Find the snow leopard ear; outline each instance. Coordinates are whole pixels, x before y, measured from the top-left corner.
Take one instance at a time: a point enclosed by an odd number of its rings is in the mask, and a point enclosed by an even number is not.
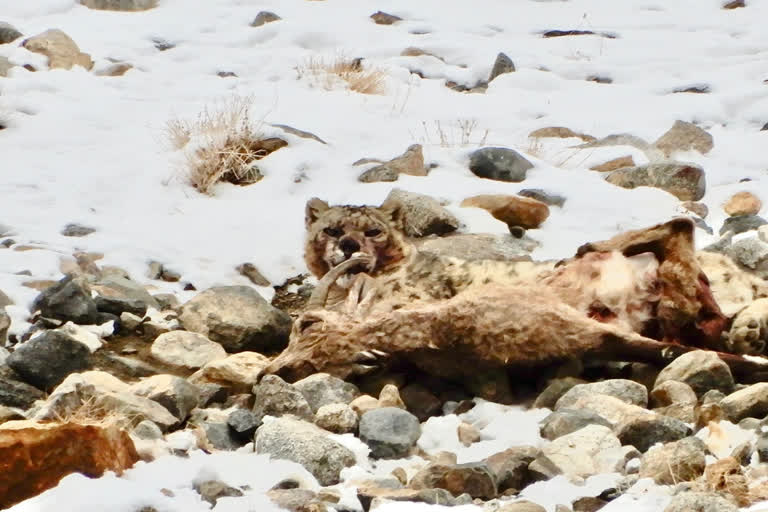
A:
[[[402,230],[404,226],[405,207],[401,201],[396,199],[386,199],[379,209],[391,224],[398,229]]]
[[[324,201],[318,198],[312,198],[306,203],[305,212],[305,225],[308,227],[314,223],[323,212],[329,209],[329,205]]]

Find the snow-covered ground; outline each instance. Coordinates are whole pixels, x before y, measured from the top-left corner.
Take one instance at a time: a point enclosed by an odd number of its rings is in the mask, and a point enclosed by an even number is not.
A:
[[[508,227],[481,210],[458,208],[462,198],[481,193],[514,193],[523,188],[541,188],[568,198],[532,236],[542,243],[534,257],[567,257],[582,243],[665,220],[681,211],[677,198],[657,189],[624,190],[607,183],[588,167],[628,153],[643,164],[644,154],[632,148],[571,149],[579,140],[531,142],[527,133],[545,126],[563,126],[598,137],[625,132],[653,141],[678,119],[697,123],[715,137],[710,154],[687,153],[685,159],[702,165],[707,175],[708,224],[717,232],[725,217],[720,204],[736,191],[750,190],[768,203],[768,131],[759,131],[768,120],[768,2],[748,0],[746,9],[722,10],[723,0],[572,0],[566,1],[324,0],[160,0],[158,7],[142,13],[93,11],[72,0],[0,0],[0,21],[11,23],[28,37],[53,27],[63,29],[103,70],[114,58],[134,66],[122,77],[103,77],[81,68],[46,71],[45,58],[12,44],[0,46],[0,53],[19,65],[0,81],[0,116],[9,126],[0,132],[0,221],[18,244],[40,246],[34,251],[0,250],[0,288],[17,303],[9,308],[16,333],[24,329],[27,307],[37,292],[20,284],[29,279],[60,279],[60,260],[78,250],[104,253],[101,264],[120,266],[145,283],[148,262],[160,261],[183,276],[182,283],[151,282],[158,290],[179,291],[185,282],[201,290],[216,284],[248,284],[234,266],[252,261],[274,284],[305,270],[302,258],[303,206],[314,195],[333,203],[380,203],[394,186],[444,199],[468,231],[505,233]],[[200,194],[183,181],[181,152],[170,148],[164,129],[169,118],[193,119],[204,108],[235,95],[253,98],[252,114],[263,123],[265,133],[284,136],[290,144],[258,163],[266,178],[250,187],[219,184],[213,197]],[[129,472],[135,479],[102,478],[104,496],[131,495],[153,476],[182,480],[183,472],[252,465],[248,471],[271,473],[260,482],[267,488],[289,468],[235,454],[145,464]],[[386,72],[386,93],[366,96],[338,87],[329,91],[296,72],[312,58],[332,59],[341,55],[364,58],[365,66]],[[468,155],[481,142],[519,150],[537,164],[522,184],[477,179],[467,168]],[[423,145],[426,162],[439,164],[427,177],[401,176],[397,183],[358,183],[362,169],[351,164],[362,157],[391,159],[416,142]],[[484,94],[455,92],[444,85],[447,80],[470,86],[486,78],[499,51],[511,56],[518,71],[495,78]],[[99,485],[71,475],[48,497],[17,510],[54,510],[44,503],[61,503]],[[287,135],[267,124],[285,124],[314,133],[329,144]],[[544,39],[541,32],[554,29],[590,30],[615,36],[590,35]],[[59,234],[72,221],[98,229],[82,239]],[[368,16],[379,10],[404,18],[392,26],[375,25]],[[248,26],[260,10],[274,11],[283,19],[258,27]],[[660,510],[650,497],[635,509],[614,502],[603,510]],[[265,501],[231,509],[223,500],[215,510],[270,510]],[[417,47],[440,57],[402,57],[405,47]],[[675,89],[707,84],[709,94],[671,93]],[[154,47],[157,38],[177,45],[162,53]],[[595,75],[612,79],[611,85],[586,80]],[[699,246],[714,239],[697,229]],[[460,130],[469,123],[476,127],[467,137]],[[238,76],[221,78],[218,72],[233,72]]]

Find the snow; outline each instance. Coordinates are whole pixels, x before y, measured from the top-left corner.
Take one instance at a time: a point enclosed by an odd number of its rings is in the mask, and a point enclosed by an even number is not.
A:
[[[532,236],[541,242],[535,258],[569,257],[580,244],[665,220],[681,212],[678,199],[650,187],[626,191],[608,184],[588,167],[626,154],[643,164],[647,157],[633,147],[574,149],[580,139],[529,141],[527,133],[544,126],[563,126],[598,137],[625,132],[653,141],[679,119],[698,123],[713,135],[716,147],[707,155],[690,152],[683,157],[704,167],[707,174],[708,223],[717,232],[726,216],[719,205],[733,193],[748,189],[768,202],[764,123],[768,122],[768,38],[764,29],[768,3],[752,1],[744,9],[722,10],[720,0],[611,0],[446,2],[438,0],[323,1],[285,0],[161,0],[156,9],[132,14],[90,10],[71,0],[0,1],[0,15],[29,37],[53,27],[65,30],[102,70],[115,58],[135,66],[122,77],[100,77],[81,68],[47,71],[45,58],[14,45],[0,45],[0,56],[39,69],[33,73],[18,65],[0,83],[0,116],[9,128],[0,131],[2,222],[14,240],[34,250],[0,250],[0,288],[17,303],[6,308],[16,335],[28,328],[28,307],[38,292],[22,285],[25,281],[61,278],[60,264],[77,250],[103,253],[99,265],[117,265],[156,290],[192,297],[181,288],[191,282],[199,290],[218,284],[250,284],[234,267],[250,261],[275,284],[306,270],[302,259],[303,205],[313,195],[334,203],[380,203],[394,186],[444,199],[467,231],[505,233],[508,228],[482,210],[459,208],[461,199],[479,193],[513,194],[524,188],[541,188],[568,198]],[[188,486],[188,478],[209,467],[260,488],[294,469],[249,454],[217,454],[181,460],[165,458],[139,466],[122,479],[109,476],[94,481],[70,475],[55,489],[13,510],[133,510],[150,503],[159,510],[206,510]],[[252,114],[266,134],[280,134],[290,144],[258,163],[266,178],[253,186],[218,185],[210,198],[187,186],[180,171],[184,154],[170,147],[164,129],[170,118],[194,119],[201,110],[234,95],[253,98]],[[544,412],[482,404],[468,414],[430,419],[419,444],[427,451],[454,450],[462,461],[477,460],[513,445],[540,443],[535,424]],[[387,91],[381,95],[362,95],[340,87],[329,91],[296,73],[311,58],[333,59],[337,56],[364,57],[366,66],[385,70]],[[481,142],[518,149],[537,165],[522,184],[478,179],[467,170],[469,154]],[[427,177],[402,176],[397,183],[360,184],[355,178],[365,169],[350,165],[360,157],[392,158],[414,143],[423,144],[426,162],[439,164]],[[518,71],[494,79],[485,94],[459,94],[443,85],[448,80],[469,86],[486,78],[499,51],[510,55]],[[215,510],[273,509],[255,490],[242,500],[223,498]],[[661,509],[652,497],[622,497],[604,509],[642,512]],[[484,438],[473,447],[461,447],[454,431],[460,419],[477,425]],[[145,275],[150,261],[159,261],[183,276],[180,284],[151,280]],[[543,39],[542,31],[571,28],[617,35],[613,40],[596,35]],[[98,229],[84,238],[63,237],[60,230],[71,221]],[[316,134],[329,144],[285,134],[268,124],[285,124]],[[377,26],[367,17],[378,9],[404,18],[393,26]],[[283,19],[257,28],[248,25],[260,10],[273,10]],[[671,90],[707,83],[709,94],[671,94]],[[402,57],[399,52],[412,45],[438,56]],[[158,492],[162,486],[178,490],[172,503]],[[425,511],[425,505],[397,504],[390,509]],[[161,53],[154,45],[160,38],[177,46]],[[697,229],[699,247],[716,239]],[[612,85],[585,80],[592,75],[612,78]],[[233,71],[238,77],[220,78],[219,71]],[[476,127],[467,135],[461,130],[468,122]],[[258,289],[269,299],[271,288]],[[426,80],[408,71],[422,71]]]

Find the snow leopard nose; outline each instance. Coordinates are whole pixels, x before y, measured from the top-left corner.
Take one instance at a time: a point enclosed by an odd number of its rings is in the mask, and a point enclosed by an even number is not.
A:
[[[346,257],[350,256],[354,253],[360,250],[360,244],[352,238],[345,238],[340,241],[339,247],[340,247]]]

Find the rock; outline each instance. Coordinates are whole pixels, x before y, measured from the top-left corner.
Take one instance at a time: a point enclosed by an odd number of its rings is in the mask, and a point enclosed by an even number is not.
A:
[[[519,492],[535,480],[528,468],[529,464],[539,456],[540,452],[537,448],[524,446],[508,449],[488,457],[484,461],[492,473],[497,484],[497,490],[500,494],[506,491],[511,490]]]
[[[762,226],[768,224],[768,221],[757,215],[737,215],[726,218],[719,232],[721,236],[730,230],[734,235],[752,230],[756,230]]]
[[[573,377],[565,377],[552,380],[536,399],[533,405],[533,408],[545,408],[554,409],[557,400],[577,384],[585,384],[584,380]]]
[[[553,440],[563,436],[577,431],[589,425],[601,425],[613,429],[613,424],[598,414],[588,409],[571,409],[563,408],[552,413],[542,420],[540,424],[540,433],[542,437],[549,440]]]
[[[283,19],[273,12],[269,11],[260,11],[253,20],[250,25],[252,27],[257,27],[273,22]]]
[[[62,236],[73,237],[83,237],[96,232],[96,229],[91,227],[75,223],[70,223],[65,226],[61,232]]]
[[[762,207],[762,203],[760,199],[752,193],[747,191],[743,191],[735,194],[728,199],[723,206],[724,211],[730,216],[750,215],[754,215],[758,214]]]
[[[234,435],[228,424],[219,422],[204,422],[202,426],[204,432],[209,446],[217,450],[228,451],[233,451],[243,445],[246,441]]]
[[[668,485],[683,481],[694,480],[703,474],[706,462],[705,457],[706,447],[702,441],[695,437],[689,437],[649,449],[642,457],[639,474],[640,478],[652,478],[657,484]]]
[[[516,71],[515,65],[511,59],[504,53],[500,51],[496,58],[488,79],[487,82],[491,83],[490,82],[500,75]]]
[[[100,10],[123,11],[141,11],[150,9],[157,6],[157,0],[80,0],[80,3],[88,8]]]
[[[142,380],[132,386],[131,391],[136,395],[148,398],[163,406],[180,421],[185,421],[192,409],[198,406],[200,393],[197,387],[180,377],[169,375],[155,375]]]
[[[611,379],[593,383],[575,385],[562,396],[557,402],[555,406],[555,410],[572,407],[580,398],[587,396],[598,394],[612,396],[621,400],[626,403],[643,407],[647,407],[648,403],[648,393],[646,388],[641,384],[630,380],[620,379]]]
[[[301,512],[305,511],[312,512],[327,512],[328,510],[317,497],[317,493],[307,489],[295,488],[297,489],[272,489],[266,493],[267,497],[276,505],[281,509],[287,510],[291,512]]]
[[[253,289],[246,286],[220,286],[211,288],[199,294],[182,306],[179,319],[185,329],[207,336],[211,340],[220,343],[228,352],[280,350],[286,346],[292,322],[291,317],[272,306]]]
[[[13,26],[8,23],[4,22],[0,22],[0,45],[10,43],[23,36],[24,35],[20,32]]]
[[[457,431],[457,435],[460,442],[465,446],[469,446],[475,443],[480,441],[482,437],[480,431],[476,427],[471,424],[464,422],[459,424]]]
[[[50,29],[42,33],[27,39],[22,42],[22,46],[29,51],[42,54],[48,57],[48,65],[50,69],[55,69],[59,68],[68,70],[77,65],[82,66],[89,71],[93,66],[93,62],[89,54],[81,52],[77,45],[69,36],[59,29]]]
[[[81,473],[93,478],[102,476],[106,471],[113,471],[119,475],[138,461],[139,457],[128,434],[116,425],[84,425],[69,423],[38,423],[30,421],[11,421],[0,425],[0,459],[7,470],[0,472],[0,508],[7,508],[57,485],[61,478],[72,473]]]
[[[746,417],[762,418],[768,416],[768,382],[760,382],[737,391],[727,396],[720,402],[720,406],[728,419],[735,424]]]
[[[153,342],[151,348],[151,356],[168,365],[192,369],[198,369],[213,361],[225,358],[227,354],[221,345],[200,334],[184,331],[172,331],[160,335]]]
[[[639,417],[655,417],[653,413],[642,407],[628,404],[617,398],[606,395],[595,394],[582,397],[572,405],[571,409],[582,410],[587,409],[595,412],[616,426],[620,426],[626,422]]]
[[[313,412],[303,393],[294,386],[286,382],[277,375],[267,375],[258,384],[253,387],[254,401],[253,412],[261,422],[266,415],[278,417],[287,414],[291,414],[301,419],[311,421],[315,418]]]
[[[653,163],[635,167],[619,169],[606,176],[606,181],[621,187],[631,189],[641,186],[658,188],[671,194],[683,201],[697,201],[703,198],[706,190],[705,173],[699,165],[674,162],[663,162],[661,163]]]
[[[401,398],[397,387],[393,384],[385,384],[379,395],[378,404],[379,407],[396,407],[402,409],[406,409],[406,405]]]
[[[610,160],[598,165],[592,167],[589,169],[601,172],[612,172],[618,169],[635,167],[636,165],[631,154],[626,156],[620,157]]]
[[[562,207],[566,201],[565,197],[558,195],[549,193],[541,189],[523,189],[518,192],[519,196],[533,199],[541,202],[549,206],[555,206]]]
[[[362,487],[358,489],[358,499],[363,506],[363,510],[367,510],[374,511],[382,504],[393,502],[424,503],[434,505],[451,506],[462,504],[458,498],[454,498],[449,492],[443,489],[436,488],[432,489],[398,489]]]
[[[4,56],[0,56],[0,77],[7,77],[10,70],[14,65]],[[2,243],[2,248],[6,248],[14,244],[13,240],[9,239],[5,239]],[[7,128],[7,120],[0,117],[0,130]]]
[[[596,141],[595,137],[585,134],[576,132],[569,128],[558,126],[551,126],[537,129],[529,133],[528,138],[578,138],[586,142]]]
[[[617,432],[617,436],[623,445],[630,445],[635,447],[641,452],[646,452],[653,444],[675,441],[685,438],[693,433],[690,427],[680,420],[662,415],[656,415],[652,417],[640,417],[629,420],[622,425]]]
[[[724,3],[722,8],[727,10],[746,7],[746,3],[745,0],[731,0],[725,3]]]
[[[116,77],[125,75],[129,70],[134,69],[133,65],[129,63],[125,62],[115,62],[103,68],[94,71],[94,74],[98,76],[112,77]]]
[[[315,415],[314,421],[317,426],[331,432],[338,434],[352,433],[357,429],[358,421],[358,415],[349,405],[340,403],[322,405]]]
[[[369,395],[361,395],[353,400],[349,405],[359,418],[368,411],[376,409],[380,407],[379,402],[377,399]]]
[[[95,283],[91,285],[91,289],[97,293],[97,308],[101,311],[109,312],[118,316],[124,312],[128,312],[144,317],[148,308],[160,309],[160,305],[154,297],[148,293],[144,286],[132,280],[125,275],[104,275]]]
[[[759,437],[755,447],[755,451],[758,456],[758,461],[761,463],[768,463],[768,437],[764,433]]]
[[[428,388],[417,382],[415,382],[406,386],[400,390],[400,395],[408,411],[416,416],[420,422],[440,413],[442,407],[442,403]]]
[[[425,167],[422,146],[417,143],[408,147],[406,151],[401,155],[389,161],[369,169],[359,176],[358,180],[362,182],[389,181],[395,181],[401,173],[414,176],[425,176],[429,173]]]
[[[45,394],[39,389],[24,382],[17,380],[18,376],[7,366],[0,366],[0,405],[22,409],[29,409],[36,401],[44,398]]]
[[[157,440],[162,439],[163,435],[162,431],[156,424],[149,420],[143,420],[135,426],[131,432],[131,435],[144,440]]]
[[[675,404],[696,404],[698,400],[696,395],[692,388],[686,384],[682,382],[672,380],[668,380],[654,387],[650,394],[651,405],[654,407],[663,407]]]
[[[377,24],[384,25],[391,25],[403,19],[399,17],[380,11],[376,12],[369,17]]]
[[[8,331],[11,325],[11,319],[5,310],[4,307],[0,307],[0,348],[6,343]],[[0,353],[0,364],[3,364],[7,355],[7,351]]]
[[[415,240],[415,242],[420,251],[427,252],[440,256],[454,257],[470,261],[485,260],[510,261],[530,260],[530,254],[540,243],[528,237],[519,238],[509,235],[479,234],[465,234],[461,233],[442,237],[433,237]]]
[[[356,386],[346,382],[338,378],[325,373],[317,373],[293,383],[293,386],[304,395],[313,413],[316,413],[321,406],[336,403],[341,403],[348,404],[361,393]]]
[[[459,225],[458,219],[433,198],[426,195],[409,192],[395,188],[389,193],[382,206],[400,206],[399,215],[402,220],[404,233],[410,237],[422,237],[432,235],[442,235],[455,231]]]
[[[480,177],[499,181],[512,182],[520,182],[525,180],[528,169],[533,168],[533,164],[526,159],[516,151],[507,148],[499,147],[489,147],[476,150],[470,156],[469,168],[471,172]]]
[[[768,277],[768,244],[755,237],[741,239],[736,241],[726,250],[726,254],[737,263],[751,270],[756,271],[758,275],[764,278]]]
[[[243,496],[243,492],[236,488],[230,486],[223,482],[214,480],[207,480],[209,481],[195,482],[194,489],[200,496],[205,501],[214,506],[217,504],[217,499],[224,497],[238,497]]]
[[[359,438],[368,445],[371,450],[371,457],[378,458],[398,458],[407,456],[421,434],[421,427],[418,420],[414,415],[395,407],[374,409],[362,415],[359,425]]]
[[[270,286],[270,281],[265,277],[263,275],[254,264],[247,262],[237,266],[236,269],[240,274],[249,279],[252,284],[263,287]]]
[[[698,492],[688,491],[674,496],[663,512],[738,512],[738,508],[726,499],[714,493]]]
[[[684,209],[703,219],[707,217],[709,210],[706,204],[693,201],[684,201],[679,205]]]
[[[255,352],[242,352],[209,362],[189,378],[190,382],[199,385],[205,383],[217,384],[230,388],[233,393],[244,392],[250,392],[260,373],[270,362],[269,358]]]
[[[256,414],[251,411],[243,409],[237,409],[230,414],[227,419],[227,424],[235,437],[242,441],[247,441],[252,439],[257,429],[262,423],[261,418]]]
[[[8,357],[7,364],[20,376],[27,382],[42,390],[49,390],[64,380],[67,375],[90,368],[90,350],[83,344],[69,336],[59,331],[47,331],[17,347],[15,351]]]
[[[358,181],[365,183],[388,182],[393,182],[398,180],[399,174],[393,169],[382,164],[365,171],[358,177]]]
[[[84,279],[67,276],[55,284],[47,288],[38,295],[32,305],[32,311],[39,311],[43,317],[60,320],[64,322],[69,321],[83,325],[94,324],[97,320],[97,306],[91,295],[91,291]]]
[[[333,485],[339,482],[339,475],[342,469],[355,464],[355,456],[349,449],[330,439],[327,432],[311,424],[299,420],[284,418],[269,418],[257,431],[255,441],[255,452],[260,453],[265,453],[274,458],[284,459],[293,461],[301,465],[316,477],[319,483],[324,486]]]
[[[473,497],[486,500],[495,498],[497,494],[496,486],[493,475],[485,463],[472,463],[452,465],[431,464],[417,472],[410,481],[409,487],[416,490],[438,488],[447,490],[455,497],[465,493]]]
[[[705,468],[704,479],[706,481],[708,488],[725,496],[731,501],[735,501],[740,506],[746,507],[750,505],[754,497],[750,492],[748,485],[747,480],[739,462],[733,457],[725,457],[715,462],[710,464]]]
[[[535,503],[526,500],[518,501],[512,503],[506,504],[497,509],[496,508],[496,512],[546,512],[547,509]]]
[[[572,502],[572,508],[573,512],[596,512],[609,502],[598,497],[582,497]]]
[[[654,386],[654,388],[665,382],[671,380],[686,383],[693,389],[697,396],[701,396],[712,388],[727,394],[733,390],[734,384],[733,377],[728,366],[713,352],[698,350],[684,354],[676,359],[661,371]]]
[[[571,477],[580,477],[585,478],[596,474],[617,471],[616,465],[611,455],[621,448],[621,443],[608,427],[592,424],[577,431],[558,438],[543,447],[542,455],[555,465],[562,474]]]
[[[549,206],[537,200],[525,197],[501,195],[479,195],[464,199],[461,203],[460,207],[478,207],[486,210],[495,218],[505,223],[509,226],[520,226],[526,229],[536,229],[549,217]]]
[[[707,154],[713,147],[713,137],[706,131],[692,123],[676,120],[671,128],[658,139],[653,145],[663,152],[666,157],[670,157],[674,153],[680,151],[687,151],[694,150],[702,154]]]

